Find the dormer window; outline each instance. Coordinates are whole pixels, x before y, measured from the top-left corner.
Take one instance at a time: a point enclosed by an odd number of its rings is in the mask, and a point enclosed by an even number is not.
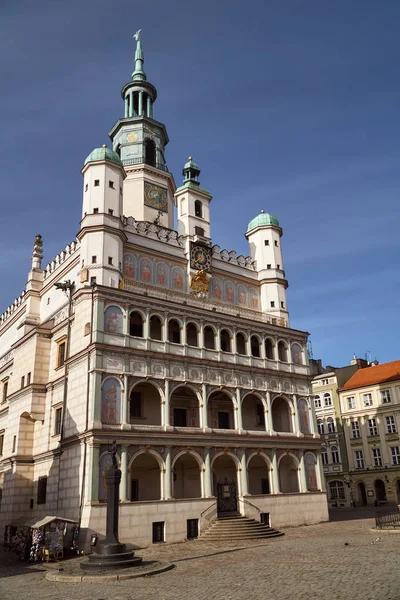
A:
[[[201,218],[203,217],[202,205],[201,201],[197,200],[195,202],[195,216]]]

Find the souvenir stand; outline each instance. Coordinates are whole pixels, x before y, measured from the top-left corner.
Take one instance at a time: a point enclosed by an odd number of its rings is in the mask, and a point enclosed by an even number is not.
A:
[[[5,527],[4,548],[14,552],[19,556],[21,560],[28,560],[33,562],[40,561],[61,560],[64,556],[64,550],[69,548],[74,551],[78,551],[78,545],[79,527],[77,522],[62,517],[52,516],[47,516],[40,520],[35,519],[29,520],[20,519]]]

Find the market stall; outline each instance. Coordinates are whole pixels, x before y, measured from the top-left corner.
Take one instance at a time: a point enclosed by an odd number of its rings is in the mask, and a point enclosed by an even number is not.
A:
[[[78,545],[79,527],[76,521],[56,516],[47,516],[42,519],[27,519],[21,518],[6,526],[4,538],[4,548],[12,552],[16,553],[21,560],[28,560],[33,562],[42,561],[59,560],[63,558],[65,550],[78,551]]]

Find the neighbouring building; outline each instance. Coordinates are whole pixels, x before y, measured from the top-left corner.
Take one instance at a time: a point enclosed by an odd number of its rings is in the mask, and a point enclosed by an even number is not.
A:
[[[400,424],[400,360],[379,365],[375,364],[359,370],[342,386],[340,393],[340,402],[347,449],[351,490],[354,499],[357,505],[392,503],[400,504],[400,442],[399,438]]]
[[[155,541],[179,541],[200,530],[217,511],[253,514],[254,510],[269,514],[273,527],[320,522],[328,518],[318,433],[311,403],[310,373],[306,347],[308,334],[290,327],[281,243],[282,229],[277,218],[262,211],[248,224],[249,257],[222,249],[211,241],[211,194],[199,184],[200,169],[191,157],[183,168],[184,182],[177,188],[166,162],[167,130],[152,114],[157,92],[144,73],[142,45],[138,38],[132,79],[121,89],[126,111],[109,132],[113,149],[103,146],[90,153],[83,166],[82,220],[77,238],[43,268],[43,238],[36,236],[27,286],[0,318],[0,479],[2,491],[0,527],[26,514],[32,517],[55,514],[80,521],[82,536],[105,530],[105,473],[110,463],[109,445],[116,439],[122,476],[120,514],[121,540],[145,544]],[[178,226],[174,231],[175,208]]]

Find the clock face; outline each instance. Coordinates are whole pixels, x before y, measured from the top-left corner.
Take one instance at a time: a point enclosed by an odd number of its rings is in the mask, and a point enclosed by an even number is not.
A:
[[[166,212],[168,212],[168,202],[167,189],[160,187],[156,185],[145,182],[144,191],[144,204],[152,208]]]
[[[192,245],[190,253],[190,264],[191,268],[199,270],[203,269],[204,270],[209,273],[211,273],[211,249],[207,247],[198,245]]]

